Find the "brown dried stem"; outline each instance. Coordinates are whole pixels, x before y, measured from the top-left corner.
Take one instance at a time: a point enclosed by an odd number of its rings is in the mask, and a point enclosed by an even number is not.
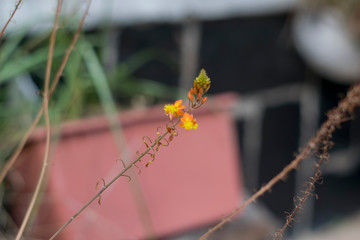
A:
[[[307,158],[312,151],[317,151],[321,145],[324,145],[324,141],[329,138],[326,137],[331,138],[332,134],[340,124],[351,119],[352,114],[353,115],[355,108],[360,106],[360,83],[351,88],[348,92],[345,98],[339,102],[338,106],[329,112],[327,121],[325,121],[317,132],[315,136],[308,142],[304,148],[293,161],[289,164],[279,173],[242,204],[237,208],[235,209],[216,225],[198,239],[204,240],[229,221],[235,216],[258,198],[264,194],[268,191],[270,191],[273,186],[281,180],[286,178],[286,177],[290,172],[298,167],[300,162]]]
[[[11,15],[2,29],[0,33],[0,38],[2,37],[8,25],[11,21],[15,14],[15,13],[18,9],[22,1],[23,0],[19,0],[16,5],[14,10]]]
[[[24,218],[21,224],[20,228],[16,237],[16,240],[18,240],[21,238],[26,227],[33,209],[36,201],[38,198],[40,191],[47,169],[49,153],[50,141],[51,134],[50,131],[50,124],[48,104],[49,98],[48,99],[49,91],[49,85],[51,68],[52,66],[53,54],[55,43],[58,22],[61,10],[62,0],[58,0],[56,12],[55,19],[52,32],[50,39],[48,56],[45,76],[45,80],[43,97],[44,115],[46,126],[46,143],[44,156],[43,163],[39,178],[34,192],[32,198],[28,207]]]
[[[331,144],[330,140],[331,136],[329,134],[323,142],[324,145],[321,149],[322,153],[319,156],[319,160],[315,165],[316,168],[314,173],[312,177],[309,178],[308,182],[306,182],[305,186],[306,186],[305,190],[303,192],[303,196],[301,197],[295,197],[294,199],[294,203],[295,207],[291,213],[287,216],[286,221],[282,228],[277,232],[274,235],[274,240],[282,239],[285,231],[287,227],[289,227],[294,220],[294,218],[296,214],[302,207],[305,202],[309,196],[314,195],[315,185],[321,178],[321,173],[320,168],[323,162],[329,158],[328,150],[331,148]]]

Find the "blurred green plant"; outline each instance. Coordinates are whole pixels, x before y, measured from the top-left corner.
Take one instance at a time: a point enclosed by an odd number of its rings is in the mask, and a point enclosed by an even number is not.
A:
[[[136,72],[143,66],[151,61],[159,61],[165,64],[170,64],[170,69],[174,65],[169,57],[165,53],[155,49],[144,49],[135,53],[120,63],[116,64],[114,68],[105,70],[99,57],[106,47],[103,40],[105,34],[99,31],[95,33],[86,34],[78,40],[77,44],[69,59],[59,84],[51,99],[49,107],[51,121],[55,123],[61,121],[78,118],[94,114],[109,113],[109,106],[114,111],[131,107],[134,99],[142,99],[143,104],[150,105],[160,101],[172,99],[178,92],[177,88],[165,85],[150,79],[136,78]],[[0,162],[4,161],[14,149],[43,102],[40,90],[43,85],[47,58],[49,36],[49,32],[37,33],[30,33],[29,28],[24,30],[8,34],[5,40],[3,38],[0,48],[0,137],[7,140],[0,143]],[[58,30],[52,69],[58,69],[67,47],[72,39],[67,26]]]

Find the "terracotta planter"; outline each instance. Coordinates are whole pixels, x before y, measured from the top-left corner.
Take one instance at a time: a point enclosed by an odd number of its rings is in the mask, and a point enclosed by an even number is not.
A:
[[[102,194],[101,206],[95,201],[60,234],[58,239],[141,239],[153,236],[162,237],[214,223],[238,205],[243,195],[242,182],[239,163],[238,144],[234,129],[234,125],[229,108],[233,101],[231,96],[213,97],[203,109],[199,109],[195,114],[200,127],[195,131],[186,131],[178,127],[179,134],[168,147],[161,148],[155,160],[149,167],[145,168],[146,157],[139,165],[141,173],[135,168],[127,174],[133,179],[129,183],[127,177],[122,177]],[[35,222],[30,234],[34,237],[48,238],[92,197],[96,192],[96,183],[103,178],[107,182],[124,168],[119,160],[119,154],[106,119],[101,117],[63,124],[60,139],[53,151],[48,184]],[[13,213],[18,224],[22,219],[40,170],[44,147],[44,130],[39,130],[34,134],[19,160],[19,165],[9,178],[13,183],[14,198]],[[160,126],[165,126],[167,120],[160,106],[140,111],[130,111],[119,115],[131,160],[135,159],[137,150],[146,149],[141,139],[144,135],[152,138],[156,137],[156,129]]]

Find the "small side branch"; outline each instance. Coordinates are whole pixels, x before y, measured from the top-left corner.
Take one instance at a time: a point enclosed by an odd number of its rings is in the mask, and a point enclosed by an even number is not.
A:
[[[284,233],[287,227],[291,226],[291,224],[294,220],[295,216],[299,211],[309,196],[317,196],[313,193],[315,189],[315,185],[317,182],[318,184],[321,179],[321,173],[320,168],[323,162],[329,158],[329,156],[328,151],[332,144],[329,141],[329,140],[331,136],[329,134],[324,141],[323,143],[324,145],[321,150],[322,152],[319,156],[319,160],[315,165],[316,169],[313,175],[306,184],[306,188],[303,192],[303,196],[302,197],[298,196],[294,198],[294,203],[295,207],[291,213],[290,212],[286,218],[286,221],[282,228],[277,232],[274,235],[274,240],[284,239],[283,238]]]
[[[14,10],[11,15],[2,29],[0,33],[0,38],[2,37],[4,33],[6,28],[7,28],[8,24],[10,23],[19,7],[22,1],[23,0],[19,0],[16,5]]]

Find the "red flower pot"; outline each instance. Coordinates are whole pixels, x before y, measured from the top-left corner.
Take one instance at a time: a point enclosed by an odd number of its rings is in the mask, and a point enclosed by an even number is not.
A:
[[[239,160],[238,145],[234,123],[229,108],[233,102],[231,96],[220,96],[212,99],[194,114],[199,126],[197,130],[186,131],[177,126],[179,136],[175,137],[168,147],[160,147],[154,162],[145,169],[145,163],[151,158],[145,158],[137,165],[141,170],[140,175],[137,168],[132,168],[127,174],[132,180],[128,181],[129,177],[121,177],[101,195],[101,206],[96,200],[60,234],[58,239],[141,239],[153,236],[162,237],[214,223],[223,217],[238,205],[243,195],[243,188]],[[117,160],[120,155],[107,121],[103,116],[79,121],[71,122],[63,124],[59,140],[53,148],[47,186],[33,226],[29,234],[34,237],[48,238],[92,197],[97,192],[95,183],[100,182],[98,188],[102,187],[102,177],[106,183],[124,168],[122,162]],[[33,135],[20,157],[18,166],[9,178],[13,184],[13,212],[16,222],[20,224],[38,177],[44,152],[45,141],[45,132],[42,128]],[[167,119],[161,106],[149,109],[129,111],[118,115],[126,141],[128,157],[132,162],[136,157],[136,152],[146,149],[141,138],[147,136],[154,140],[158,126],[165,128]]]

